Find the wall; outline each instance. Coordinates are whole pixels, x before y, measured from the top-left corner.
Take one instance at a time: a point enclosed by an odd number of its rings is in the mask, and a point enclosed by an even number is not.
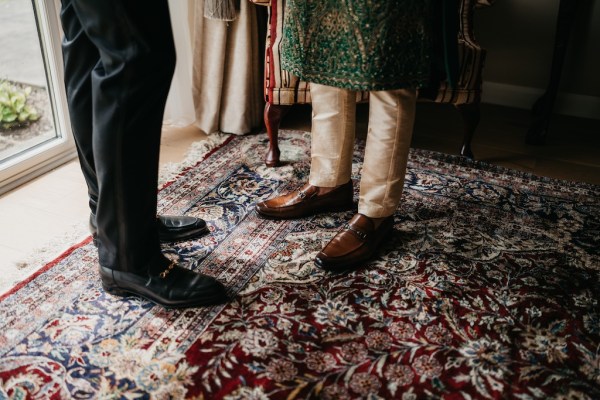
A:
[[[483,102],[522,108],[530,108],[534,101],[544,92],[549,80],[553,51],[559,0],[497,0],[492,7],[477,10],[475,20],[475,34],[481,45],[489,51],[484,74]],[[580,3],[565,60],[555,112],[563,114],[600,119],[600,71],[600,39],[600,0],[572,0]]]

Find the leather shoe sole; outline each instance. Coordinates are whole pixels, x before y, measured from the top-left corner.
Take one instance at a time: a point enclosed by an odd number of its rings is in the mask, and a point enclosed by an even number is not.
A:
[[[356,214],[317,255],[314,262],[320,268],[330,271],[342,271],[360,267],[373,258],[382,242],[388,237],[393,228],[393,215],[387,218],[375,229],[371,219],[361,214]]]
[[[300,218],[326,212],[344,211],[353,208],[353,187],[352,180],[335,188],[329,192],[321,195],[318,194],[319,188],[308,184],[302,188],[288,194],[272,198],[262,202],[257,203],[255,207],[257,214],[266,219],[291,219]]]
[[[182,267],[173,262],[157,271],[146,270],[133,272],[127,272],[108,268],[100,266],[100,273],[103,289],[110,294],[120,296],[128,296],[132,295],[140,297],[167,308],[181,308],[207,306],[225,303],[229,299],[224,286],[217,280],[209,276],[197,273]]]

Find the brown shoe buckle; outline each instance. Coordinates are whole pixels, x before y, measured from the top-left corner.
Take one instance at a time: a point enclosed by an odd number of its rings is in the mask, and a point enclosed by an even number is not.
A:
[[[175,267],[176,263],[175,261],[172,261],[166,269],[159,274],[159,276],[163,279],[165,279],[171,270]]]
[[[344,229],[352,231],[357,236],[363,241],[365,241],[367,238],[367,233],[364,232],[356,229],[351,225],[347,223],[347,224],[344,225]]]

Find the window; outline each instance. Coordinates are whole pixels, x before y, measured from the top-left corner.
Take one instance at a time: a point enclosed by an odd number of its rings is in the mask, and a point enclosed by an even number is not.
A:
[[[0,194],[5,192],[61,164],[74,158],[76,154],[68,122],[68,115],[64,90],[61,51],[61,36],[58,1],[30,0],[0,0],[0,94],[1,110],[0,133]]]

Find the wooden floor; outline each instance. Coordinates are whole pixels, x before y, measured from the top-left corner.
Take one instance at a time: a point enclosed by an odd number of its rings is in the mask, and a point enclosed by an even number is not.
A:
[[[538,146],[525,144],[525,138],[532,120],[532,114],[526,110],[483,104],[481,120],[472,142],[472,148],[476,159],[482,161],[543,176],[572,181],[584,182],[600,185],[600,120],[584,119],[559,115],[553,115],[545,144]],[[418,103],[412,147],[432,150],[452,154],[459,154],[463,138],[463,126],[461,116],[453,106],[433,103]],[[310,106],[293,106],[292,111],[282,120],[282,128],[310,130]],[[368,104],[359,104],[357,112],[357,134],[362,137],[366,133],[368,117]]]

